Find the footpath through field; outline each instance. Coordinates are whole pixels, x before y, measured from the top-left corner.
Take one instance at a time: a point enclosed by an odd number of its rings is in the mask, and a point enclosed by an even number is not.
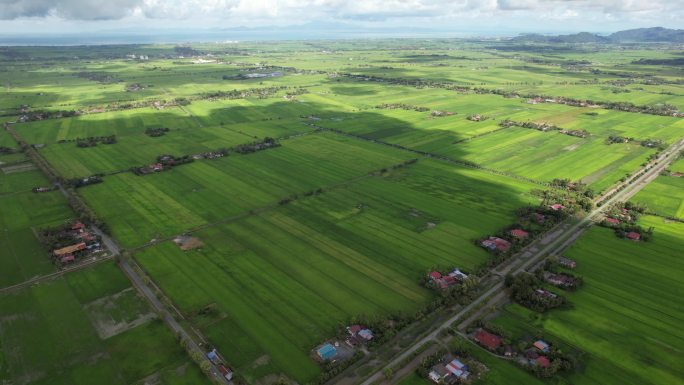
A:
[[[512,261],[504,262],[506,266],[498,270],[492,270],[496,274],[505,275],[510,273],[517,274],[527,270],[531,267],[543,262],[548,255],[556,255],[560,253],[576,241],[586,228],[599,221],[604,211],[614,203],[626,201],[651,182],[675,160],[684,148],[684,139],[682,139],[661,154],[655,167],[649,164],[640,170],[641,175],[634,180],[631,184],[615,193],[612,188],[607,194],[613,193],[614,195],[603,202],[602,206],[596,208],[579,221],[571,225],[567,223],[561,226],[560,230],[532,243],[522,252],[512,257]],[[468,305],[446,320],[432,332],[417,341],[398,355],[387,364],[375,372],[363,381],[361,385],[370,385],[382,381],[384,368],[393,368],[401,363],[425,344],[437,339],[441,331],[449,328],[471,310],[487,302],[490,306],[506,299],[504,283],[500,281],[494,285]]]

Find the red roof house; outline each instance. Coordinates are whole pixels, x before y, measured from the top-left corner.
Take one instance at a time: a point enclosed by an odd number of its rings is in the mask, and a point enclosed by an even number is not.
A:
[[[430,272],[428,276],[432,279],[435,280],[442,278],[442,274],[436,271],[432,271],[434,272]]]
[[[498,348],[502,343],[502,338],[496,335],[490,333],[484,330],[480,330],[474,335],[473,339],[481,345],[489,349],[490,350],[494,350]]]
[[[641,234],[637,232],[630,232],[626,234],[626,237],[632,240],[639,241],[641,237]]]
[[[611,224],[616,225],[620,224],[620,220],[613,218],[608,217],[604,219],[606,222]]]
[[[81,230],[85,228],[85,226],[82,222],[78,221],[77,221],[71,226],[71,230]]]
[[[521,229],[514,229],[510,231],[510,233],[511,235],[519,239],[524,239],[528,237],[529,235],[529,233]]]
[[[544,356],[540,356],[536,358],[535,362],[541,367],[546,368],[550,366],[550,362],[548,358]]]
[[[490,250],[498,250],[504,252],[508,251],[510,249],[511,243],[503,239],[496,237],[490,237],[482,242],[481,245],[486,248]]]
[[[551,205],[550,208],[555,211],[558,211],[564,209],[565,207],[561,204],[556,203],[556,204]]]
[[[495,238],[494,241],[498,250],[505,252],[509,250],[511,246],[510,242],[507,241],[503,239],[497,238]]]

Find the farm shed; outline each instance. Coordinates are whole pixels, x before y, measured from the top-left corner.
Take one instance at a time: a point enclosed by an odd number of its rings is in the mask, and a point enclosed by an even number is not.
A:
[[[58,257],[62,256],[86,249],[86,243],[82,242],[77,244],[76,244],[57,249],[53,251],[53,254]]]

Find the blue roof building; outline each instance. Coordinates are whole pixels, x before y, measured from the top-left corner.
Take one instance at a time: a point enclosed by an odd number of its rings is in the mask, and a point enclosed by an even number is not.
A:
[[[328,343],[320,347],[317,351],[317,353],[321,359],[325,360],[329,360],[333,358],[337,353],[336,349],[332,344]]]
[[[207,358],[213,362],[216,363],[219,361],[218,353],[217,355],[216,349],[213,349],[213,350],[207,353]]]

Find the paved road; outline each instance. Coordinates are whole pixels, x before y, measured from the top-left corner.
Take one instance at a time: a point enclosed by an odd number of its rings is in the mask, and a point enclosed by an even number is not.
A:
[[[543,261],[547,255],[555,255],[560,253],[575,241],[588,226],[602,218],[603,211],[612,204],[621,201],[626,201],[652,181],[676,159],[684,147],[684,138],[661,154],[658,164],[639,177],[630,185],[613,196],[574,225],[564,227],[561,232],[555,235],[550,241],[546,238],[533,242],[525,250],[538,250],[531,255],[527,252],[522,252],[514,257],[519,260],[508,264],[499,273],[505,275],[512,271],[516,274],[524,271],[534,265]],[[504,290],[504,282],[499,282],[443,323],[428,335],[422,338],[400,354],[385,366],[362,382],[361,385],[370,385],[382,379],[384,369],[396,366],[426,343],[436,339],[440,331],[449,327],[472,309],[489,300],[489,305],[494,300],[504,298],[500,295]],[[494,293],[498,293],[494,297],[489,299]],[[546,241],[546,246],[541,244]]]

